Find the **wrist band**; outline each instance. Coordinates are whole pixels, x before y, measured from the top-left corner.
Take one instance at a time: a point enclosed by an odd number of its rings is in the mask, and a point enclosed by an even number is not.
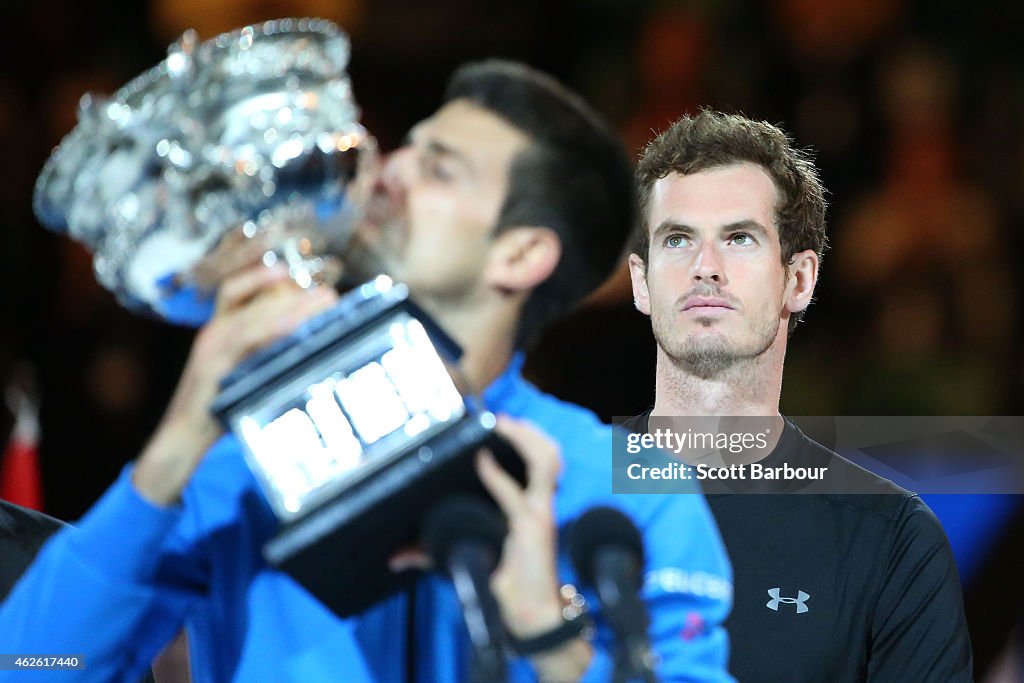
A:
[[[582,634],[586,625],[586,621],[582,614],[573,618],[567,619],[553,629],[539,635],[526,639],[514,639],[514,647],[520,655],[529,656],[537,654],[553,649],[570,641]]]

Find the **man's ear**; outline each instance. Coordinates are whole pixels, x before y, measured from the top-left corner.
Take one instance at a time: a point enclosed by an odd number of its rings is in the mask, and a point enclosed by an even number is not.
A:
[[[488,284],[509,292],[531,291],[550,277],[558,265],[562,251],[561,241],[556,233],[551,228],[530,226],[503,229],[496,238],[489,252],[485,278]]]
[[[650,313],[650,298],[646,274],[646,265],[642,259],[636,253],[631,253],[629,257],[629,266],[635,308],[649,317]]]
[[[804,310],[810,305],[816,284],[818,275],[819,260],[817,254],[812,250],[805,250],[794,255],[789,264],[786,291],[784,304],[789,313],[796,313]]]

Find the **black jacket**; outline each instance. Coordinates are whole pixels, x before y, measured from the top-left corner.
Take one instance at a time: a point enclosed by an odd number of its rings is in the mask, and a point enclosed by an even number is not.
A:
[[[741,683],[788,682],[956,683],[973,680],[971,651],[957,569],[946,537],[934,514],[918,496],[862,469],[808,438],[788,420],[777,447],[760,463],[770,466],[810,467],[824,464],[858,480],[858,491],[871,490],[879,493],[721,493],[705,487],[706,497],[721,531],[734,571],[734,608],[726,623],[730,638],[730,671]],[[639,434],[648,431],[648,414],[629,420],[622,426]]]
[[[41,513],[0,500],[0,602],[9,593],[21,575],[31,563],[41,547],[49,537],[63,526],[62,522]]]

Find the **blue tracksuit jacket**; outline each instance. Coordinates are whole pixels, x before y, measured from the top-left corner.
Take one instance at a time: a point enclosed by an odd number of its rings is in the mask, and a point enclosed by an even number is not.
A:
[[[85,655],[84,670],[43,674],[46,681],[135,681],[166,642],[184,625],[188,628],[193,679],[200,683],[247,681],[279,683],[328,681],[350,683],[405,683],[409,658],[415,662],[415,680],[424,683],[453,683],[466,678],[470,648],[458,604],[450,585],[438,577],[427,577],[417,587],[414,611],[404,595],[395,596],[356,618],[340,620],[287,576],[266,565],[260,547],[276,530],[275,520],[232,437],[224,437],[206,456],[176,507],[155,507],[138,496],[130,482],[130,466],[74,529],[63,530],[52,539],[0,609],[0,653]],[[731,606],[731,571],[715,524],[702,495],[611,495],[612,431],[588,411],[546,395],[521,378],[519,356],[482,396],[489,409],[532,422],[560,443],[564,465],[554,503],[560,527],[594,505],[614,505],[634,519],[646,542],[648,579],[643,593],[652,619],[651,640],[660,660],[658,673],[662,681],[726,681],[727,637],[722,624]],[[601,626],[586,681],[609,681],[611,672],[610,634]],[[523,659],[510,664],[511,681],[536,680],[529,665]],[[559,571],[564,582],[578,583],[560,542]],[[414,652],[407,652],[410,612],[415,616]],[[0,681],[24,680],[26,672],[0,671]],[[586,596],[600,626],[600,610],[593,595]]]

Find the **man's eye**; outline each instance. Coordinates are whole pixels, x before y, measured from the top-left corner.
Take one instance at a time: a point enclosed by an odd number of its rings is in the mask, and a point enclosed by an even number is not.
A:
[[[670,248],[678,248],[686,245],[686,237],[682,235],[676,234],[675,235],[671,235],[665,240],[665,245]]]
[[[755,243],[751,235],[744,233],[738,233],[730,236],[730,242],[739,246],[747,246],[752,245]]]
[[[422,167],[424,175],[430,178],[445,182],[450,182],[454,177],[453,173],[446,166],[442,161],[435,159],[429,159],[422,162]]]
[[[449,181],[453,179],[453,174],[447,169],[443,163],[434,163],[431,168],[431,174],[436,178],[443,181]]]

